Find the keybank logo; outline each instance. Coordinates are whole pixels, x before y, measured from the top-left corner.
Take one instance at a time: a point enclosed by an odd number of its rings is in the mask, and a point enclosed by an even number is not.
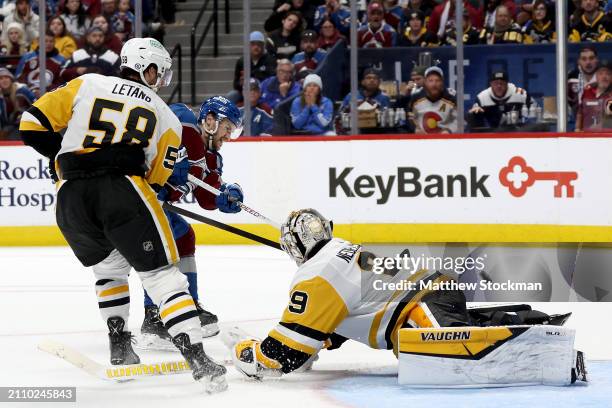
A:
[[[571,183],[578,179],[578,173],[573,171],[537,171],[532,167],[527,165],[526,160],[520,156],[514,156],[509,160],[508,165],[504,167],[500,170],[499,177],[500,183],[509,190],[510,194],[516,197],[522,197],[527,191],[527,189],[534,185],[536,181],[543,181],[554,182],[553,194],[555,198],[562,198],[565,191],[565,197],[570,198],[574,198],[574,187]]]
[[[46,162],[39,158],[34,166],[16,166],[10,162],[5,160],[0,160],[0,207],[33,207],[37,208],[41,211],[46,211],[53,207],[55,200],[55,194],[47,193],[35,193],[23,192],[18,189],[24,185],[27,185],[27,180],[49,180],[48,183],[51,183]]]
[[[375,197],[378,205],[387,203],[390,197],[413,197],[424,196],[429,198],[440,197],[487,197],[491,196],[485,184],[490,175],[486,174],[479,175],[477,167],[471,166],[466,174],[430,174],[424,175],[417,167],[398,167],[396,173],[388,176],[378,175],[353,174],[354,167],[337,168],[333,167],[329,168],[329,197],[334,198],[343,195],[347,197],[359,197],[364,198]]]

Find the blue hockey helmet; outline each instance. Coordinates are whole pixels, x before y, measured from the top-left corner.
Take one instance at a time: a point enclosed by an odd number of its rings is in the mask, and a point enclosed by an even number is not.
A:
[[[233,102],[222,96],[214,96],[203,102],[200,108],[198,119],[199,124],[204,124],[205,119],[210,112],[216,117],[216,128],[210,133],[215,134],[221,121],[226,117],[235,127],[231,134],[231,139],[236,139],[242,134],[242,114]]]

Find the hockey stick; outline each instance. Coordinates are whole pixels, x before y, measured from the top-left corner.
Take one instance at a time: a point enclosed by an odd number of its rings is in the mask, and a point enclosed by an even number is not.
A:
[[[108,366],[100,364],[79,352],[63,344],[50,340],[46,340],[38,345],[38,349],[53,355],[69,363],[93,376],[103,380],[107,380],[120,382],[142,377],[176,374],[188,373],[192,372],[187,362],[183,360],[143,364]]]
[[[282,250],[279,243],[273,241],[229,225],[220,222],[173,205],[164,201],[162,207],[164,209],[195,220],[243,237],[263,244],[279,250]]]
[[[281,227],[280,224],[266,217],[262,214],[239,201],[237,201],[238,206],[244,211],[262,220],[280,230]],[[198,186],[215,195],[216,197],[223,193],[219,190],[190,174],[188,176],[188,180]]]

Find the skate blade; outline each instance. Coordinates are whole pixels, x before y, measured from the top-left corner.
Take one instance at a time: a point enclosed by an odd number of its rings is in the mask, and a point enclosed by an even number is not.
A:
[[[220,375],[212,378],[208,377],[203,377],[198,381],[204,386],[204,391],[208,394],[214,394],[222,392],[228,389],[228,385],[224,375]]]
[[[219,334],[221,332],[217,323],[210,323],[212,324],[205,325],[201,327],[202,329],[202,337],[204,338],[208,338],[213,337]]]
[[[177,351],[177,350],[173,343],[154,334],[142,333],[134,337],[135,341],[133,347],[138,349],[145,350],[168,351]]]

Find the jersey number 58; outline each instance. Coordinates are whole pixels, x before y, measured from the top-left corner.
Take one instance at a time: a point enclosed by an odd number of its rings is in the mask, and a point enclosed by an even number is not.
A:
[[[100,98],[96,98],[93,105],[89,121],[89,131],[98,132],[100,135],[86,135],[83,143],[83,148],[94,148],[113,143],[139,144],[144,148],[149,145],[149,140],[153,135],[157,122],[157,118],[154,112],[143,107],[138,106],[130,109],[124,124],[119,128],[124,130],[119,140],[114,140],[117,129],[117,125],[110,121],[101,119],[105,110],[109,110],[123,113],[124,104],[120,102]]]

